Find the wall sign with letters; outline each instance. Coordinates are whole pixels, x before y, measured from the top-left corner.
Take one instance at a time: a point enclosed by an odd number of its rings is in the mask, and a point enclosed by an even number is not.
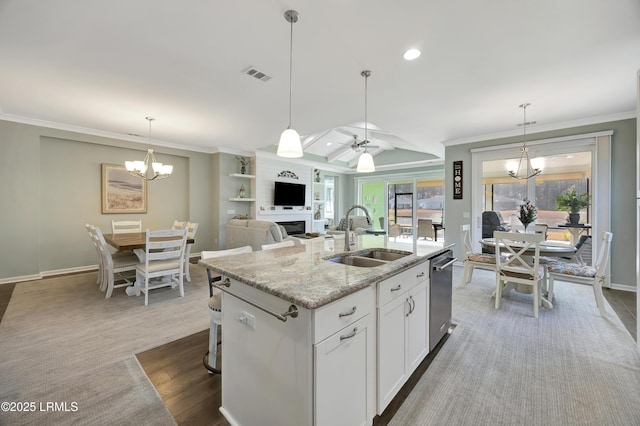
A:
[[[460,159],[460,161],[453,161],[453,199],[463,199],[463,163]]]

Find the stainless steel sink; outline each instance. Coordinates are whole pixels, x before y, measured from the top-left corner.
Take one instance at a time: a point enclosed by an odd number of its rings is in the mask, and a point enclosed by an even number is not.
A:
[[[413,253],[406,251],[399,252],[401,251],[388,251],[388,249],[373,249],[362,253],[357,253],[358,257],[359,256],[387,261],[392,261],[397,260]]]
[[[345,264],[345,265],[361,267],[374,267],[383,265],[387,263],[387,261],[370,258],[366,257],[346,255],[347,256],[338,256],[327,259],[332,262]]]
[[[337,263],[341,263],[346,265],[360,267],[374,267],[383,265],[387,263],[401,258],[413,253],[404,251],[390,251],[389,249],[379,248],[371,249],[359,251],[352,254],[344,254],[326,258],[326,260]]]

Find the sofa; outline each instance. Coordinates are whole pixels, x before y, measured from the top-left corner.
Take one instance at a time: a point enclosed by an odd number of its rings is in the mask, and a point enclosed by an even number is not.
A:
[[[273,222],[249,219],[231,219],[226,226],[226,249],[235,248],[250,245],[254,251],[260,251],[262,245],[275,243],[290,239],[299,245],[298,239],[288,236],[283,227]]]
[[[366,216],[353,216],[349,218],[349,229],[352,233],[359,234],[363,234],[368,229],[372,229],[373,225],[374,224],[370,223]],[[332,227],[327,231],[327,234],[339,236],[340,235],[344,235],[346,231],[346,222],[344,218],[339,221],[340,222],[338,226]]]

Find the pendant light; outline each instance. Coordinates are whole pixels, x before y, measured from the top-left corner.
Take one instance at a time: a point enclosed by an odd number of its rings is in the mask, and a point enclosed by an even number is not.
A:
[[[292,158],[302,157],[303,153],[300,136],[296,130],[292,128],[292,77],[293,45],[293,24],[298,21],[298,12],[294,10],[287,10],[284,15],[285,19],[291,24],[290,39],[290,75],[289,98],[289,126],[281,134],[277,150],[277,155],[281,157]]]
[[[151,147],[151,124],[155,119],[152,117],[145,117],[149,124],[149,136],[148,134],[149,144],[147,153],[143,161],[125,161],[125,169],[132,175],[141,177],[147,180],[163,179],[169,177],[172,173],[173,169],[173,165],[164,165],[156,160],[153,149]],[[149,169],[149,163],[151,163],[151,167],[154,175],[150,176],[147,172]]]
[[[361,74],[365,80],[365,130],[364,141],[361,146],[364,146],[364,152],[360,156],[358,160],[357,169],[356,167],[357,172],[366,173],[375,171],[375,167],[373,157],[368,151],[367,144],[368,146],[368,133],[367,110],[367,81],[371,74],[371,70],[365,70],[361,72]]]
[[[527,123],[526,118],[526,108],[531,104],[527,103],[524,103],[518,106],[523,109],[523,144],[521,148],[521,154],[517,169],[508,171],[508,175],[513,178],[519,180],[527,180],[541,174],[543,169],[539,168],[534,168],[529,158],[528,151],[526,144],[526,127]],[[524,160],[524,168],[521,175],[521,170]]]

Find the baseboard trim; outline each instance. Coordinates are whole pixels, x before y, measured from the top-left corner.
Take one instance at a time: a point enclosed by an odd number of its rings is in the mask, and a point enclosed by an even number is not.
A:
[[[637,292],[637,287],[623,284],[619,284],[611,283],[610,287],[609,288],[611,289],[624,291],[633,292]]]
[[[77,273],[88,272],[93,271],[98,269],[98,265],[91,265],[87,266],[77,267],[72,268],[68,268],[56,270],[46,271],[40,272],[43,278],[60,275]]]
[[[22,282],[29,281],[38,280],[49,277],[68,274],[88,272],[94,271],[98,269],[98,265],[91,265],[87,266],[47,271],[44,271],[38,274],[4,278],[0,279],[0,285],[5,284]]]
[[[29,275],[13,277],[6,278],[0,279],[0,285],[5,284],[9,284],[21,282],[37,280],[42,278],[42,274],[36,274],[32,275]]]

